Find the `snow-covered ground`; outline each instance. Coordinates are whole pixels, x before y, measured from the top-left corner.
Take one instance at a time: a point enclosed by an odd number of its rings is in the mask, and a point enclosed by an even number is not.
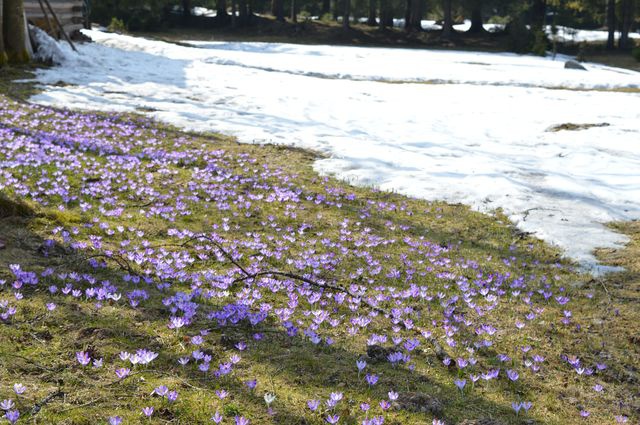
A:
[[[586,30],[576,29],[568,27],[558,26],[557,28],[557,32],[554,38],[558,41],[565,42],[579,43],[586,42],[606,42],[608,37],[608,32],[603,30]],[[628,36],[632,39],[640,39],[640,33],[636,32],[631,32]],[[552,34],[551,26],[547,26],[546,31],[550,37]],[[616,41],[620,37],[620,33],[618,30],[615,34]]]
[[[95,31],[86,32],[96,43],[79,46],[79,56],[68,51],[62,66],[40,70],[37,77],[46,90],[31,100],[42,104],[106,110],[142,111],[167,122],[195,130],[215,130],[237,135],[241,141],[283,143],[314,149],[330,156],[315,163],[319,172],[336,175],[357,184],[373,185],[418,197],[466,203],[483,212],[501,208],[521,228],[563,248],[568,255],[592,270],[598,270],[591,252],[595,247],[612,247],[627,240],[601,223],[640,218],[640,94],[588,89],[640,88],[640,73],[587,63],[588,71],[564,69],[564,60],[507,54],[251,43],[194,43],[189,47]],[[609,125],[578,131],[547,132],[551,126],[566,123]]]

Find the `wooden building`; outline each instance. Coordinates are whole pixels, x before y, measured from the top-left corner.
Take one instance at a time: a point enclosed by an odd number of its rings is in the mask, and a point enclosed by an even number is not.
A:
[[[85,26],[85,0],[48,0],[51,6],[67,35],[71,36],[72,34]],[[26,15],[28,21],[44,30],[54,37],[60,39],[62,35],[52,15],[47,7],[45,0],[24,0],[24,6]],[[43,8],[46,13],[43,12]]]

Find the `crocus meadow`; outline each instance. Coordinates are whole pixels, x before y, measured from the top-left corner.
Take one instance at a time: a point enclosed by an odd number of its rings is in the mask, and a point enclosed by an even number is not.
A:
[[[16,357],[0,354],[1,362],[15,362],[0,384],[0,407],[5,423],[29,422],[38,415],[59,423],[76,414],[94,418],[97,423],[122,424],[152,421],[229,424],[293,423],[366,424],[457,423],[490,415],[505,423],[579,423],[590,419],[602,424],[638,417],[632,401],[621,396],[627,389],[612,382],[619,365],[604,345],[604,332],[592,327],[585,312],[600,306],[601,288],[577,285],[581,278],[570,265],[557,260],[552,250],[464,207],[418,201],[370,189],[357,188],[312,174],[309,167],[288,162],[307,154],[275,147],[243,147],[217,136],[186,134],[139,117],[81,113],[15,103],[0,96],[0,190],[3,202],[30,220],[14,222],[28,230],[27,249],[8,238],[9,248],[31,253],[0,266],[0,325],[3,341],[13,341]],[[485,238],[484,229],[503,235],[499,243]]]

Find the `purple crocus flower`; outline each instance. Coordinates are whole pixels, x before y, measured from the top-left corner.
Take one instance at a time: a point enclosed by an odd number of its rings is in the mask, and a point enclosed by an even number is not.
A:
[[[10,410],[6,412],[4,416],[11,424],[15,424],[20,416],[20,414],[18,410]]]
[[[126,377],[130,374],[130,369],[126,368],[118,368],[120,369],[116,369],[115,372],[116,376],[120,379],[122,379]]]
[[[372,386],[376,384],[379,378],[377,375],[373,374],[367,374],[365,378],[365,379],[369,386]]]
[[[456,379],[455,381],[454,379],[454,384],[461,390],[459,391],[463,391],[463,390],[466,384],[466,379]]]
[[[339,422],[340,416],[338,415],[330,415],[326,417],[326,422],[328,422],[330,424],[336,424]]]
[[[250,421],[242,416],[235,416],[235,425],[248,425]]]
[[[13,387],[14,391],[17,395],[21,395],[22,394],[26,391],[26,387],[21,383],[15,383]]]
[[[160,385],[162,386],[157,387],[153,390],[152,395],[155,394],[161,397],[164,397],[169,392],[168,388],[164,385]]]
[[[217,410],[214,415],[211,418],[212,421],[217,424],[221,423],[223,419],[223,417]]]
[[[311,411],[316,411],[320,404],[320,400],[310,400],[306,402],[308,407]]]
[[[15,405],[15,403],[10,399],[6,399],[1,402],[0,403],[0,409],[3,410],[7,411],[13,409],[13,408]]]
[[[518,380],[519,376],[518,372],[514,370],[507,370],[507,375],[510,380],[516,382],[514,381]]]
[[[122,424],[122,418],[118,416],[112,416],[114,417],[109,417],[108,420],[109,425],[118,425]]]
[[[142,413],[148,418],[149,418],[153,415],[154,409],[153,407],[149,406],[150,407],[146,407],[142,408]]]
[[[79,363],[83,366],[87,366],[91,361],[91,359],[88,353],[83,351],[84,352],[77,352],[76,354],[76,358]]]

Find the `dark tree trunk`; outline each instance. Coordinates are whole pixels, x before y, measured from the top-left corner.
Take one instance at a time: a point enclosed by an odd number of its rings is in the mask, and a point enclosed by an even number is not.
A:
[[[411,0],[410,15],[409,22],[409,26],[410,30],[420,31],[422,29],[421,25],[421,21],[423,12],[423,0]]]
[[[347,30],[350,26],[350,20],[349,22],[351,11],[351,5],[350,0],[344,0],[344,4],[343,23],[343,28]]]
[[[443,23],[443,28],[442,37],[446,39],[451,38],[453,32],[452,9],[452,0],[444,0],[443,7],[444,14]]]
[[[252,25],[254,23],[254,19],[255,15],[254,14],[254,0],[248,0],[247,5],[247,23],[248,25]]]
[[[621,19],[621,33],[619,41],[619,49],[625,50],[631,47],[629,35],[634,18],[634,9],[633,0],[622,0],[621,11],[622,12]]]
[[[284,0],[272,0],[271,7],[272,11],[272,15],[276,18],[277,21],[283,22],[285,21],[284,14]]]
[[[483,4],[482,0],[475,0],[472,7],[471,14],[471,26],[468,32],[473,33],[479,33],[484,32],[482,9]]]
[[[616,17],[616,10],[615,0],[608,0],[607,5],[607,20],[608,36],[606,48],[609,50],[613,50],[615,47],[615,39]]]
[[[297,4],[296,0],[291,0],[291,8],[290,15],[291,13],[290,19],[291,17],[292,22],[297,23]]]
[[[394,24],[393,21],[393,10],[391,2],[391,0],[385,0],[386,2],[385,16],[384,21],[385,19],[385,25],[392,28]]]
[[[371,26],[375,26],[377,25],[376,18],[376,0],[369,0],[369,12],[367,21],[367,25]]]
[[[340,0],[334,0],[333,3],[333,17],[334,21],[337,21],[342,9],[344,9],[343,5],[341,4]]]
[[[404,26],[405,30],[410,31],[411,11],[411,0],[406,0],[405,7],[405,17],[404,15],[405,21]]]
[[[224,19],[228,17],[227,8],[227,4],[226,0],[217,0],[216,7],[216,15],[218,19]]]
[[[238,26],[242,27],[247,25],[248,21],[247,6],[247,0],[239,0],[238,3]]]
[[[532,30],[539,30],[543,29],[545,21],[546,5],[546,0],[533,0],[531,8],[531,26]]]
[[[331,12],[331,1],[329,0],[323,0],[322,2],[321,15],[325,15]]]
[[[237,9],[235,0],[231,0],[231,24],[232,28],[236,28],[238,25]]]
[[[23,2],[22,0],[4,0],[3,9],[3,26],[5,47],[9,62],[18,63],[27,63],[30,59],[27,44]]]
[[[2,66],[6,64],[8,60],[5,50],[4,44],[3,25],[3,0],[0,0],[0,66]]]
[[[391,13],[389,9],[389,1],[391,0],[380,0],[379,26],[380,29],[384,29],[388,27],[393,25],[392,21],[390,26],[389,24],[389,17]]]
[[[191,0],[182,0],[183,14],[183,18],[186,20],[191,17]]]

